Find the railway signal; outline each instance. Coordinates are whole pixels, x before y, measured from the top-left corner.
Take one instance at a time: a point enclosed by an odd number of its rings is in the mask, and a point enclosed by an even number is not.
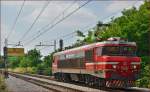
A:
[[[61,38],[59,41],[60,51],[64,50],[63,49],[63,40]]]

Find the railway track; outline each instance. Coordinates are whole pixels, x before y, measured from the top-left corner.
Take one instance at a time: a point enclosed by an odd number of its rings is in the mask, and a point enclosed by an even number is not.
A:
[[[9,72],[10,75],[24,80],[40,86],[41,86],[50,90],[53,90],[55,92],[111,92],[109,91],[114,92],[150,92],[150,89],[140,88],[135,88],[137,87],[123,89],[115,88],[105,88],[97,89],[99,88],[90,87],[80,83],[68,83],[60,82],[56,81],[53,77],[40,75],[34,74],[25,74],[19,73]]]
[[[85,87],[84,87],[72,84],[60,82],[58,82],[54,80],[43,78],[41,78],[42,76],[37,77],[38,75],[36,77],[32,75],[32,76],[28,74],[28,75],[21,74],[9,72],[9,76],[10,75],[14,77],[19,78],[32,83],[43,87],[47,89],[51,90],[55,92],[105,92],[103,91],[99,91],[101,90]]]

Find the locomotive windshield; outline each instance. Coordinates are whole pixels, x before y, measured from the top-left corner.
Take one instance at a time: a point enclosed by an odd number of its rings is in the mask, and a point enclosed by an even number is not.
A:
[[[97,49],[97,55],[104,55],[117,56],[135,56],[136,54],[136,47],[130,46],[105,46],[103,47],[101,49],[101,47]]]

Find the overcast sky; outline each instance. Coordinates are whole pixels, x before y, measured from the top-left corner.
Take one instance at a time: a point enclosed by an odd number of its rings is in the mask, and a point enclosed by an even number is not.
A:
[[[24,44],[26,43],[37,35],[44,30],[39,31],[39,29],[48,24],[49,23],[51,23],[54,18],[60,14],[62,15],[55,21],[55,23],[68,14],[86,2],[87,1],[73,1],[69,0],[71,1],[50,1],[49,5],[48,6],[44,11],[35,24],[31,30],[25,37],[21,42],[24,46],[25,50],[26,51],[35,47],[39,42],[43,42],[43,44],[53,44],[53,40],[51,40],[57,38],[57,43],[58,43],[58,39],[59,37],[75,31],[79,29],[79,30],[84,31],[94,26],[95,26],[98,21],[108,22],[112,16],[121,16],[121,11],[126,8],[130,8],[134,6],[138,8],[142,3],[143,5],[143,1],[138,1],[134,0],[130,1],[124,1],[126,0],[121,1],[115,0],[117,1],[101,1],[95,0],[97,1],[92,1],[69,17],[44,34],[42,35],[37,39],[33,41],[29,44]],[[19,41],[24,34],[29,28],[43,7],[44,5],[48,3],[48,1],[25,1],[25,4],[19,17],[15,26],[14,30],[10,35],[8,41],[9,44],[13,44]],[[24,1],[2,1],[1,4],[1,22],[2,42],[2,46],[4,46],[4,40],[7,36],[9,32],[10,32],[15,20],[23,2]],[[76,38],[77,38],[75,34],[73,34],[65,38],[61,38],[65,40],[64,41],[65,46],[67,46],[75,42]],[[43,55],[47,55],[47,54],[52,52],[53,51],[53,47],[49,47],[47,48],[41,50],[41,51]],[[70,7],[63,14],[62,12],[68,7]],[[36,47],[40,49],[44,47]],[[58,49],[58,44],[57,46]]]

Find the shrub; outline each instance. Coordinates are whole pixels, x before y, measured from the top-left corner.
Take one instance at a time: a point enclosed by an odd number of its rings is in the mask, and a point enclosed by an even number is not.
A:
[[[141,87],[143,87],[150,88],[150,57],[148,56],[144,56],[140,58],[142,59],[141,67],[141,70],[140,77],[136,82],[136,86]]]
[[[7,88],[5,83],[4,80],[3,76],[1,74],[0,76],[0,92],[7,92]]]

